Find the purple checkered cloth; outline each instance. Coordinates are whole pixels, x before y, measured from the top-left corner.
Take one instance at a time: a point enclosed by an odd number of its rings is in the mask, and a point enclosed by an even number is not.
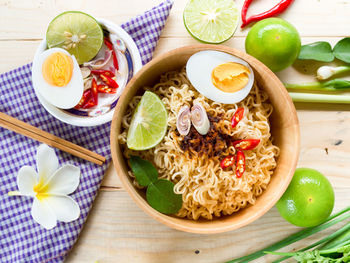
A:
[[[41,143],[0,127],[0,209],[0,262],[62,262],[77,239],[91,208],[105,172],[111,160],[109,140],[110,123],[94,127],[78,127],[69,125],[59,121],[50,115],[41,105],[35,95],[31,80],[31,64],[28,64],[7,73],[0,75],[0,111],[53,134],[105,156],[108,161],[102,167],[80,159],[56,149],[56,153],[60,161],[60,166],[68,163],[80,167],[81,171],[80,185],[76,191],[70,196],[77,201],[81,209],[81,215],[78,220],[68,223],[58,222],[57,226],[51,230],[46,230],[32,219],[31,215],[32,197],[8,197],[7,192],[17,190],[16,178],[18,170],[25,165],[35,166],[35,157],[37,148]],[[131,35],[139,49],[144,64],[150,60],[173,3],[172,0],[168,0],[121,26]]]

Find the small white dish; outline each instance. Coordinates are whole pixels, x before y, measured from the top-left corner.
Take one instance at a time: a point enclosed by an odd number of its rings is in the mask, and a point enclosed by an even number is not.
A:
[[[101,24],[103,28],[119,37],[124,42],[126,49],[124,54],[126,59],[128,75],[126,81],[119,87],[115,96],[109,96],[108,99],[104,97],[103,102],[109,100],[109,104],[100,106],[98,105],[94,108],[88,111],[72,109],[67,110],[58,108],[46,101],[39,93],[37,88],[33,85],[37,97],[44,108],[53,116],[63,122],[77,126],[97,126],[111,121],[113,117],[115,107],[121,94],[126,86],[127,82],[141,69],[142,65],[141,57],[138,49],[135,43],[128,33],[119,26],[107,20],[95,18]],[[34,58],[33,65],[34,65],[39,55],[47,49],[46,41],[45,37],[37,49]]]

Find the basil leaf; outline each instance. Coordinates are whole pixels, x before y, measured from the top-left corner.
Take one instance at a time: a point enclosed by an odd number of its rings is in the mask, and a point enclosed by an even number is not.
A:
[[[343,61],[347,63],[350,63],[350,38],[348,37],[339,41],[335,46],[333,50],[334,56],[338,59]]]
[[[333,54],[331,45],[327,42],[320,41],[322,42],[317,42],[305,45],[302,46],[299,55],[298,59],[304,60],[307,59],[320,61],[325,62],[330,62],[334,60],[334,56]]]
[[[158,177],[158,172],[151,162],[144,160],[137,156],[132,156],[131,154],[130,159],[129,159],[132,171],[133,172],[138,183],[142,186],[147,186],[151,184],[153,182],[157,181]]]
[[[167,214],[175,214],[181,209],[182,205],[182,195],[175,194],[173,189],[175,184],[165,179],[160,179],[150,184],[149,185],[146,192],[146,198],[148,202],[153,208],[162,213]]]

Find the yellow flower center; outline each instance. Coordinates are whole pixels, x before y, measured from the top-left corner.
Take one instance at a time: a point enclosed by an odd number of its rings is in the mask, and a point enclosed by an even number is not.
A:
[[[36,194],[36,196],[39,200],[43,200],[46,196],[47,198],[48,194],[47,191],[49,186],[48,184],[44,184],[43,180],[40,180],[38,184],[36,184],[33,188],[33,190]]]

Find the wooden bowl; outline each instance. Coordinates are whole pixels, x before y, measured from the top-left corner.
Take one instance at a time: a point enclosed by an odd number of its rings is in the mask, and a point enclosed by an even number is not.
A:
[[[299,126],[296,111],[291,99],[284,86],[280,81],[267,67],[257,60],[247,54],[225,46],[209,45],[200,44],[198,45],[186,46],[171,51],[155,58],[141,69],[131,80],[127,86],[117,105],[113,118],[111,128],[111,148],[114,165],[117,173],[124,187],[137,204],[148,214],[160,222],[170,227],[180,230],[193,233],[217,233],[229,231],[237,229],[250,223],[262,216],[271,208],[272,208],[282,195],[291,181],[297,162],[299,154]],[[271,178],[269,185],[262,195],[257,198],[255,205],[251,205],[231,215],[218,218],[211,220],[192,220],[179,218],[160,213],[152,208],[145,199],[145,194],[134,187],[128,173],[129,168],[121,150],[118,140],[118,136],[121,130],[121,124],[122,118],[132,97],[141,89],[146,86],[151,86],[158,81],[161,74],[168,71],[179,69],[184,66],[191,55],[201,50],[216,50],[226,52],[241,58],[249,63],[253,69],[255,74],[255,78],[260,88],[264,89],[268,94],[274,109],[273,113],[270,118],[271,126],[271,132],[274,139],[274,143],[280,148],[280,155],[277,160],[277,165]]]

